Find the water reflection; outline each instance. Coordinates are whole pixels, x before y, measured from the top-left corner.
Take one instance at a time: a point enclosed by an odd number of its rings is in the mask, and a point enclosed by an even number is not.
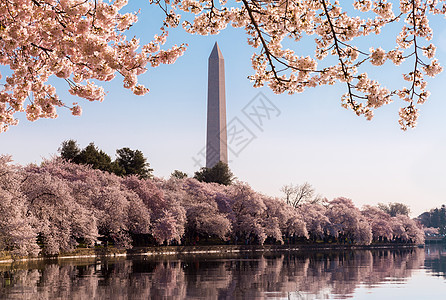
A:
[[[446,244],[441,244],[439,245],[426,245],[426,249],[425,267],[430,270],[434,275],[446,277]]]
[[[63,261],[59,263],[39,262],[9,266],[0,266],[0,299],[6,299],[186,299],[240,299],[291,298],[295,299],[346,298],[351,297],[359,284],[372,289],[385,282],[404,282],[416,270],[423,269],[425,258],[425,250],[416,249],[359,251],[304,253],[289,253],[226,255],[206,255],[163,258],[140,257],[129,259],[105,260]],[[426,248],[426,267],[431,269],[434,273],[444,275],[446,268],[446,249]]]

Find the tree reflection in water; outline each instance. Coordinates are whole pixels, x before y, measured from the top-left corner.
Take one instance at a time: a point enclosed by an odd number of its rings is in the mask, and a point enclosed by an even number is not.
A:
[[[424,249],[414,249],[388,250],[339,251],[304,253],[279,253],[231,255],[213,255],[183,256],[164,258],[135,257],[131,259],[111,260],[63,261],[59,263],[38,262],[8,266],[0,266],[0,299],[183,299],[187,298],[212,299],[264,299],[270,297],[286,297],[308,299],[330,297],[345,298],[352,294],[359,284],[371,288],[390,280],[406,280],[414,271],[423,267],[425,258]],[[445,269],[435,271],[444,274]],[[426,262],[432,258],[428,254]]]
[[[438,245],[426,245],[425,267],[433,273],[434,275],[446,277],[446,244],[440,244]]]

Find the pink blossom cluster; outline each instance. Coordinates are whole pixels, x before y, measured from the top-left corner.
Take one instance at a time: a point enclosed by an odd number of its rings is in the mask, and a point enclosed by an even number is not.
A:
[[[362,211],[355,207],[351,199],[337,198],[325,204],[304,204],[295,208],[278,199],[255,192],[249,185],[240,182],[227,186],[211,183],[203,183],[191,178],[181,179],[140,179],[135,176],[121,177],[85,166],[67,162],[59,158],[46,161],[40,166],[32,165],[24,167],[11,165],[10,157],[0,155],[0,250],[11,250],[15,255],[37,254],[40,250],[46,254],[56,254],[60,252],[73,250],[80,242],[91,246],[99,241],[112,243],[119,247],[130,248],[137,238],[143,236],[157,244],[193,244],[202,239],[214,238],[221,242],[258,244],[271,243],[291,243],[299,241],[329,241],[343,243],[369,244],[373,242],[391,242],[424,243],[424,232],[413,219],[402,215],[391,217],[376,207],[366,206]],[[39,250],[38,243],[44,246]]]
[[[277,1],[268,0],[264,1],[243,0],[235,1],[240,4],[232,7],[224,1],[202,0],[169,2],[171,10],[164,8],[164,2],[152,1],[166,11],[166,23],[170,19],[175,19],[175,27],[181,22],[178,10],[191,14],[191,18],[183,20],[182,25],[188,33],[205,35],[218,33],[229,25],[238,28],[244,28],[248,36],[248,44],[259,50],[251,57],[254,74],[250,77],[255,88],[267,84],[275,93],[290,93],[303,92],[306,88],[341,82],[347,85],[347,92],[342,98],[342,105],[353,110],[358,115],[363,115],[368,119],[372,119],[374,110],[392,101],[395,94],[405,101],[402,110],[405,114],[400,113],[399,122],[403,130],[416,125],[418,110],[414,106],[425,102],[429,94],[426,89],[425,75],[433,77],[441,72],[442,68],[435,59],[435,45],[424,43],[432,39],[433,32],[428,21],[428,15],[446,14],[446,6],[443,0],[399,0],[399,6],[389,0],[353,0],[354,12],[348,13],[342,9],[347,4],[343,2],[326,0],[294,1],[283,0]],[[411,80],[411,87],[392,90],[382,86],[377,80],[363,81],[367,74],[359,71],[368,61],[373,66],[383,66],[387,60],[398,66],[406,60],[413,61],[413,72],[420,72],[420,76]],[[405,23],[397,37],[395,46],[387,50],[381,48],[360,49],[355,45],[363,37],[380,34],[388,23],[398,23],[402,19]],[[284,48],[285,41],[290,39],[297,43],[308,36],[315,36],[315,56],[302,56],[290,49]],[[337,59],[317,64],[330,55]],[[409,91],[402,98],[402,90]],[[422,53],[428,60],[421,58]]]
[[[57,118],[56,108],[67,106],[74,115],[81,115],[80,105],[70,107],[57,96],[55,88],[47,82],[54,77],[65,80],[68,84],[70,94],[92,101],[103,101],[105,94],[103,88],[97,85],[99,81],[110,81],[119,73],[124,79],[124,87],[131,90],[135,95],[142,95],[148,92],[147,88],[138,83],[137,76],[145,73],[148,62],[151,66],[174,62],[185,50],[185,44],[165,50],[159,50],[166,40],[167,32],[161,27],[162,37],[155,36],[153,41],[141,48],[139,40],[135,38],[128,40],[124,34],[137,20],[137,13],[120,14],[119,10],[127,4],[127,0],[116,0],[111,3],[100,0],[91,1],[65,0],[61,1],[51,0],[22,0],[18,1],[0,1],[0,64],[8,66],[13,73],[5,77],[5,82],[0,90],[0,132],[6,131],[10,125],[16,125],[18,121],[14,116],[19,112],[25,112],[28,120],[34,121],[40,118]]]
[[[185,44],[162,51],[161,46],[166,42],[167,32],[164,28],[181,26],[187,33],[204,35],[217,34],[228,26],[245,29],[248,44],[255,49],[251,59],[254,73],[250,78],[256,88],[267,84],[275,93],[297,93],[309,88],[340,82],[346,85],[347,93],[341,97],[343,106],[372,120],[374,110],[394,100],[396,94],[404,102],[399,114],[399,122],[403,130],[416,126],[419,105],[426,101],[429,94],[424,76],[434,77],[443,70],[435,57],[436,46],[429,42],[433,36],[433,31],[429,24],[430,15],[446,15],[445,0],[353,0],[353,12],[342,9],[347,3],[334,0],[268,0],[264,1],[240,0],[230,3],[224,0],[182,0],[170,1],[150,0],[148,4],[159,6],[165,15],[161,34],[142,47],[138,38],[127,39],[125,33],[138,19],[136,13],[118,13],[127,4],[127,0],[116,0],[110,3],[99,0],[28,0],[6,1],[0,2],[0,63],[9,67],[13,74],[7,76],[0,92],[0,132],[7,130],[9,126],[17,124],[16,112],[25,112],[29,120],[57,117],[56,108],[68,105],[58,97],[54,88],[47,81],[53,76],[67,81],[70,94],[92,101],[102,101],[105,94],[98,81],[110,81],[119,73],[123,78],[123,85],[137,95],[143,95],[150,90],[139,83],[137,77],[146,71],[147,64],[153,67],[174,63],[185,50]],[[387,60],[398,66],[405,62],[414,64],[410,71],[402,76],[410,83],[408,87],[388,89],[375,80],[363,80],[366,75],[362,70],[368,61],[372,67],[383,66]],[[369,49],[360,49],[361,38],[380,34],[387,24],[403,22],[403,26],[395,39],[395,45],[376,46]],[[290,39],[296,45],[314,35],[314,56],[304,55],[285,47]],[[79,115],[82,109],[69,107],[74,115]]]

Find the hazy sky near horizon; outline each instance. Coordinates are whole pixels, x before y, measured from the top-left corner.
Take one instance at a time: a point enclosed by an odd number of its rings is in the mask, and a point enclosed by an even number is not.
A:
[[[149,69],[139,80],[152,90],[142,98],[123,88],[121,77],[103,85],[107,93],[104,103],[92,103],[72,97],[64,80],[53,80],[60,96],[69,103],[78,101],[83,108],[83,116],[74,118],[67,109],[59,109],[59,119],[30,122],[21,114],[19,126],[11,127],[8,132],[0,134],[1,153],[12,155],[15,162],[20,164],[37,163],[56,154],[61,141],[74,138],[83,148],[91,141],[114,158],[115,150],[124,147],[141,150],[149,160],[155,176],[167,178],[173,170],[178,169],[191,174],[200,168],[194,163],[204,146],[206,128],[207,63],[213,45],[217,40],[225,60],[227,115],[227,121],[242,124],[251,132],[251,141],[246,147],[229,153],[230,167],[239,180],[247,182],[256,190],[272,196],[281,196],[280,188],[285,184],[310,182],[318,193],[330,199],[340,196],[351,198],[359,208],[365,204],[375,205],[379,202],[403,202],[411,207],[413,216],[446,203],[446,128],[444,92],[446,72],[429,81],[430,99],[422,107],[417,129],[401,132],[398,123],[398,108],[404,104],[398,100],[376,111],[373,121],[368,121],[341,107],[340,98],[345,91],[344,85],[318,87],[296,95],[275,95],[267,87],[255,89],[247,78],[252,73],[250,58],[253,50],[247,45],[244,30],[229,28],[214,36],[192,36],[179,29],[170,31],[167,45],[184,42],[189,44],[187,52],[174,64]],[[134,34],[141,38],[142,43],[147,42],[160,30],[161,16],[151,7],[144,5],[139,16],[139,21],[133,28],[130,37]],[[389,89],[400,87],[402,71],[412,66],[412,61],[399,68],[386,63],[384,68],[367,67],[370,74],[382,80]],[[266,103],[274,104],[275,109],[259,128],[243,113],[258,101],[259,91]],[[438,19],[433,24],[437,55],[442,65],[446,66],[446,32],[444,20]],[[394,44],[394,36],[385,36],[370,40],[382,42],[381,46],[388,51]],[[315,46],[304,41],[295,50],[304,54],[313,52]],[[2,66],[0,70],[4,75],[6,69]]]

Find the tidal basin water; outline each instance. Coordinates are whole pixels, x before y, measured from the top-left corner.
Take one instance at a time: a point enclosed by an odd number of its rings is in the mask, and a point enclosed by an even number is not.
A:
[[[141,256],[128,258],[104,259],[80,259],[38,262],[18,263],[10,265],[0,265],[0,299],[197,299],[393,299],[446,299],[446,249],[444,245],[428,245],[423,249],[330,251],[258,253],[195,255],[148,257]]]

